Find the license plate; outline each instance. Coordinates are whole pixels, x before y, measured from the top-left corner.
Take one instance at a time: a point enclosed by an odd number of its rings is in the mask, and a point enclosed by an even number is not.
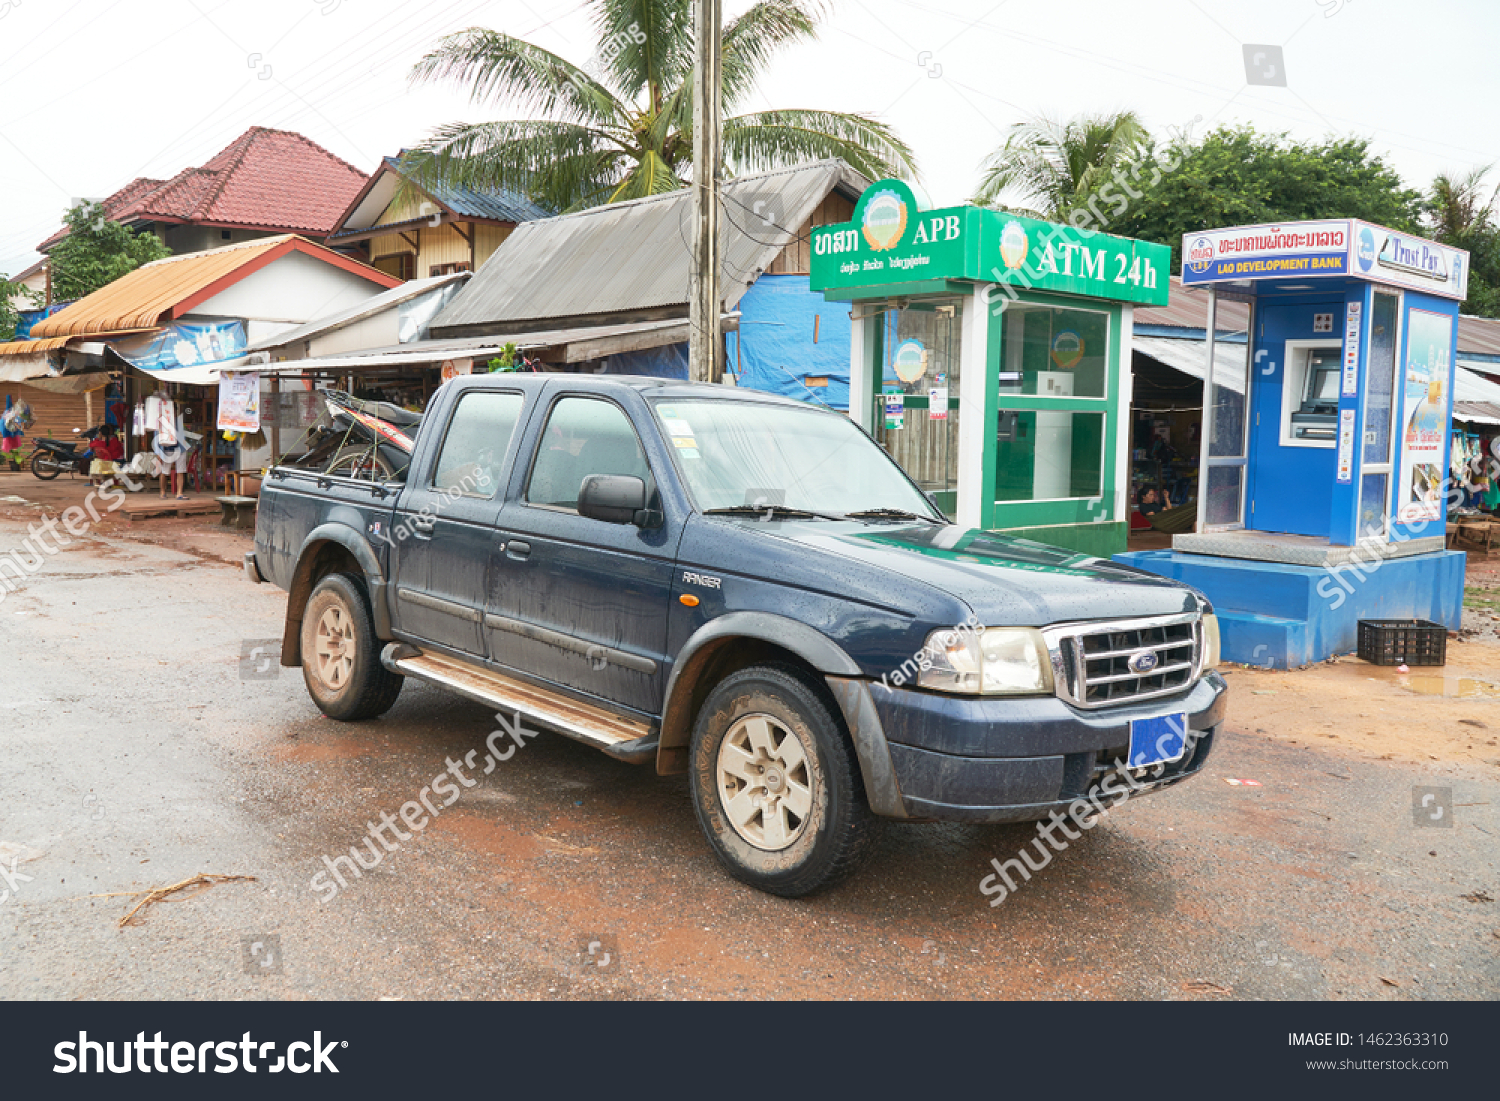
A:
[[[1185,712],[1158,717],[1132,720],[1130,724],[1130,743],[1128,761],[1129,767],[1136,768],[1175,761],[1182,757],[1186,749],[1187,725]]]

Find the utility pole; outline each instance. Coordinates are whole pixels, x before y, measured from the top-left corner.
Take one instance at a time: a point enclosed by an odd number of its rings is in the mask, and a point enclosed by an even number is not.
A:
[[[692,381],[721,382],[724,370],[721,325],[719,210],[722,75],[721,60],[722,0],[694,0],[695,59],[693,109],[694,166],[693,171],[693,253],[690,311],[689,376]]]

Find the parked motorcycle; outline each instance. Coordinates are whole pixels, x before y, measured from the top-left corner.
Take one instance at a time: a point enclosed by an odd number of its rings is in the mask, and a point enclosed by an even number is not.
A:
[[[321,391],[326,409],[325,419],[307,433],[308,451],[297,463],[300,467],[321,469],[328,474],[368,481],[385,481],[403,478],[410,462],[414,434],[422,416],[386,402],[361,400],[341,391]]]
[[[92,428],[80,434],[85,443],[78,444],[47,438],[34,438],[36,448],[30,463],[32,472],[39,480],[53,480],[66,471],[85,477],[89,476],[92,460],[92,455],[87,444],[98,434],[98,428]]]

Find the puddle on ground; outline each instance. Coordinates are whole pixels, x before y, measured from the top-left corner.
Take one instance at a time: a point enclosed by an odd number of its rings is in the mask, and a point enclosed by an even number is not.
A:
[[[1500,698],[1500,686],[1470,678],[1424,674],[1398,675],[1397,683],[1403,687],[1420,694],[1435,696],[1462,698]]]

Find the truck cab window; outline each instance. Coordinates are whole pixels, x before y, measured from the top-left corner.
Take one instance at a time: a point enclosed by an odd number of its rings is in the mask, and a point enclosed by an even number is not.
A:
[[[644,479],[649,493],[654,489],[648,465],[638,439],[624,411],[607,401],[566,396],[553,407],[540,443],[526,491],[529,503],[576,510],[582,479],[593,474],[628,475]]]
[[[498,490],[507,449],[524,404],[523,396],[516,393],[477,391],[463,395],[453,414],[437,460],[433,481],[434,489],[471,497],[492,498]]]

